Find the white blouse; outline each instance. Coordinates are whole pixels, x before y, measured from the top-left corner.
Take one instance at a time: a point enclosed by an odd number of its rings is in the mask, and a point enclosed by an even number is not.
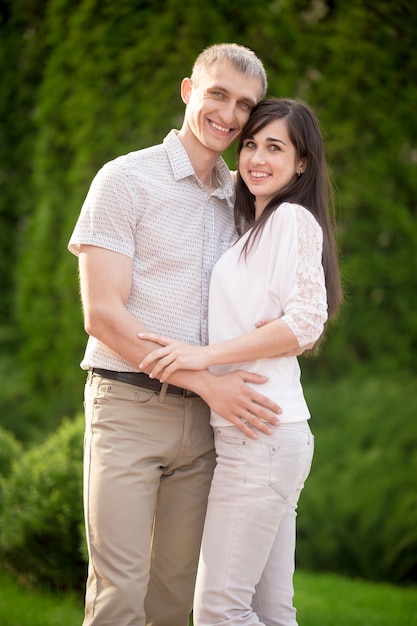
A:
[[[322,265],[322,230],[310,211],[299,205],[284,202],[275,211],[265,225],[264,229],[245,259],[240,253],[249,233],[247,233],[220,258],[212,271],[209,302],[209,334],[210,344],[236,337],[253,330],[257,321],[280,318],[287,324],[295,335],[301,347],[317,340],[323,331],[327,316],[327,303],[324,273]],[[282,407],[281,423],[302,421],[310,417],[300,382],[300,368],[296,357],[274,357],[250,362],[212,367],[218,373],[241,369],[265,375],[269,379],[267,383],[260,385],[251,384],[257,391],[269,397]],[[226,420],[212,412],[211,425],[231,425]]]

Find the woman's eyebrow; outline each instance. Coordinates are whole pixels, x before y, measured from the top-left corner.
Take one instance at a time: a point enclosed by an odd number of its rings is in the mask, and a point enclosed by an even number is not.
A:
[[[280,139],[276,138],[268,137],[267,136],[266,141],[273,142],[277,142],[281,143],[285,146],[286,145],[284,141]]]

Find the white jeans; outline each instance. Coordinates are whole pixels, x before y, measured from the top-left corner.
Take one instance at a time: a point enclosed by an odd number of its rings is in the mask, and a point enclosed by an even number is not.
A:
[[[270,436],[260,433],[258,441],[247,438],[233,425],[214,429],[218,458],[209,498],[196,585],[194,609],[194,626],[297,626],[296,611],[293,605],[293,583],[295,543],[296,509],[300,494],[310,470],[313,454],[314,440],[307,422],[279,425]]]

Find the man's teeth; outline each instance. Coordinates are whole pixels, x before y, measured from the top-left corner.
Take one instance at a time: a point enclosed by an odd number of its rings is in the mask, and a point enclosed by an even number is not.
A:
[[[231,132],[231,129],[229,129],[222,127],[217,124],[213,122],[211,122],[212,126],[216,129],[222,132]]]

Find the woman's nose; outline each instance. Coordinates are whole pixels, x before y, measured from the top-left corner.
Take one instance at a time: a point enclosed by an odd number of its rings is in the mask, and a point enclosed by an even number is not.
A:
[[[263,149],[261,148],[256,148],[252,154],[251,159],[252,162],[257,164],[261,163],[265,163],[265,154]]]

